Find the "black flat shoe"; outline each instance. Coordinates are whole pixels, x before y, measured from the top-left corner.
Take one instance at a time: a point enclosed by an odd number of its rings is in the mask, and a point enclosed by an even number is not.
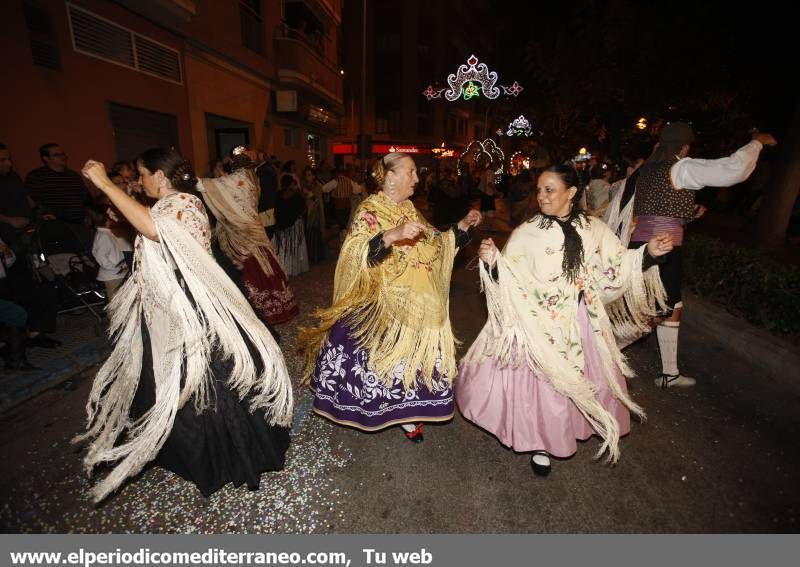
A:
[[[414,443],[418,444],[424,442],[423,429],[423,423],[418,423],[413,431],[408,432],[404,432],[407,439]]]
[[[535,475],[543,477],[547,477],[551,471],[551,466],[549,463],[550,459],[547,453],[543,451],[538,451],[533,453],[531,460],[531,466],[533,471]],[[533,459],[537,456],[542,456],[546,458],[549,464],[539,464]]]

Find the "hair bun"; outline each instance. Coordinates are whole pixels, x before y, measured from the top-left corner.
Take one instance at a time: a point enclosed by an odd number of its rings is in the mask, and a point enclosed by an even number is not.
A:
[[[176,168],[170,180],[174,188],[180,191],[192,191],[196,186],[198,182],[192,166],[190,162],[184,159]]]

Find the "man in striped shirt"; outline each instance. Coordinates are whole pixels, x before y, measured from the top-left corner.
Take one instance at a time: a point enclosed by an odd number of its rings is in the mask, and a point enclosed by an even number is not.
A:
[[[40,146],[40,156],[44,165],[28,173],[25,182],[29,194],[38,207],[40,214],[52,214],[58,220],[71,226],[83,244],[89,245],[90,236],[84,221],[86,213],[86,206],[90,201],[90,195],[80,175],[76,172],[67,168],[67,155],[59,145],[53,142]]]

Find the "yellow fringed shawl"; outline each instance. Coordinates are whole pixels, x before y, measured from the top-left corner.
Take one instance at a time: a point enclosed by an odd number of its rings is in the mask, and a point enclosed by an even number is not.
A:
[[[449,289],[454,257],[456,252],[455,237],[452,231],[440,232],[428,223],[408,199],[398,205],[381,192],[365,199],[355,211],[349,233],[341,249],[335,274],[333,306],[317,311],[318,326],[301,330],[300,340],[306,352],[306,380],[310,379],[319,350],[333,325],[346,317],[358,347],[368,350],[370,363],[379,378],[387,384],[392,384],[398,363],[403,363],[403,381],[406,389],[415,389],[417,385],[417,371],[421,372],[421,379],[430,389],[434,368],[451,379],[456,375],[455,344],[449,318]],[[421,240],[406,245],[396,244],[385,260],[372,267],[368,261],[369,241],[376,235],[410,221],[415,221],[425,225],[429,231]]]

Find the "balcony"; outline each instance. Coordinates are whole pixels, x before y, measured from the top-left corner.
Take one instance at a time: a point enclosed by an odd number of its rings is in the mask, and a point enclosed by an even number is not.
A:
[[[186,23],[190,22],[197,12],[196,5],[194,0],[117,0],[117,3],[140,15],[152,20],[161,25],[170,28]]]
[[[285,84],[296,84],[311,90],[339,106],[343,105],[343,80],[335,63],[327,59],[321,54],[325,52],[324,45],[320,45],[318,41],[298,33],[287,26],[282,25],[279,29],[275,39],[275,60],[279,81]]]
[[[291,4],[303,4],[310,10],[317,14],[320,19],[333,21],[336,25],[341,25],[341,17],[343,6],[343,0],[284,0],[287,6]]]

